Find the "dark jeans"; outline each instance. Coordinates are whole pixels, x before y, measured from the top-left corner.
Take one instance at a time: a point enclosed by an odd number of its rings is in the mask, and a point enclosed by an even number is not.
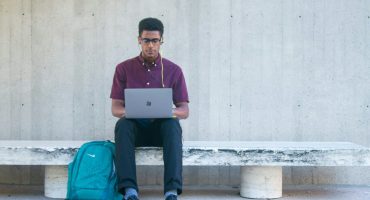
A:
[[[178,194],[182,194],[182,130],[178,119],[157,119],[153,120],[145,119],[130,119],[122,118],[116,123],[115,132],[116,156],[116,162],[115,162],[118,180],[118,188],[121,194],[125,194],[124,189],[128,187],[134,188],[138,191],[136,174],[135,151],[135,147],[144,146],[150,146],[163,147],[164,173],[164,192],[171,190],[177,190]]]

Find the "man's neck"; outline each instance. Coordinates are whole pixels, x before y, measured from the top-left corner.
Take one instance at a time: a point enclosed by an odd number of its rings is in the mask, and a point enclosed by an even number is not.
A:
[[[150,59],[144,58],[144,61],[147,63],[152,63],[157,59]]]
[[[156,62],[154,61],[158,58],[159,54],[154,58],[150,58],[144,57],[141,53],[142,59],[143,57],[144,62],[149,63],[151,63]]]

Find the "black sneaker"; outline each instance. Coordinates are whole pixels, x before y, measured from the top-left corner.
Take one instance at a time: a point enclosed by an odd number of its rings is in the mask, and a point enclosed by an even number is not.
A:
[[[167,196],[165,200],[177,200],[177,195],[170,195],[168,196]]]
[[[137,196],[133,195],[129,196],[126,200],[139,200]],[[125,199],[124,198],[124,200],[125,200]]]

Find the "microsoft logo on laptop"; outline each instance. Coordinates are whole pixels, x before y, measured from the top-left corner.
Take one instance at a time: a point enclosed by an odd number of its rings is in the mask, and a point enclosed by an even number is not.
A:
[[[146,104],[146,106],[151,106],[151,101],[147,101]]]

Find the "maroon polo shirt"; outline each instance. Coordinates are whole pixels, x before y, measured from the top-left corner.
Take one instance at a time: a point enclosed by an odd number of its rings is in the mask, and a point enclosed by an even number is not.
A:
[[[160,55],[153,63],[149,63],[145,62],[141,54],[139,56],[129,59],[117,65],[113,79],[113,81],[110,98],[114,99],[118,99],[125,100],[124,89],[129,88],[162,88],[161,73],[161,64]],[[180,67],[167,59],[163,58],[164,73],[164,88],[172,88],[173,92],[173,103],[185,102],[189,102],[186,84],[184,76]]]

